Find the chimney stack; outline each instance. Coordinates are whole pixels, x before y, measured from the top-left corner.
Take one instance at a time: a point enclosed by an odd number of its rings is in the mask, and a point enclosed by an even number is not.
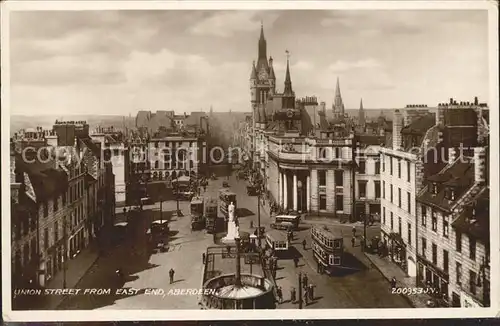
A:
[[[477,105],[479,104],[477,95],[474,99],[474,105],[478,106]]]
[[[393,140],[393,149],[397,149],[401,148],[402,141],[401,132],[403,125],[402,116],[399,110],[397,108],[394,112],[393,123],[393,132],[392,130],[393,136],[392,134]]]
[[[474,161],[473,159],[474,166],[474,170],[475,174],[474,175],[476,184],[477,183],[482,183],[486,181],[486,166],[485,149],[482,147],[477,147],[475,148],[474,149]]]

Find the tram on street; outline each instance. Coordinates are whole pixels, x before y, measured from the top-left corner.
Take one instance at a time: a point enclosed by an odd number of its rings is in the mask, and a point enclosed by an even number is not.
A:
[[[289,243],[288,238],[286,234],[277,230],[270,230],[265,234],[266,242],[270,248],[272,248],[277,255],[284,254],[288,252],[289,247]]]
[[[192,198],[190,205],[191,221],[191,229],[194,230],[200,230],[204,228],[205,227],[204,204],[204,198],[199,196],[197,196]]]
[[[278,229],[289,230],[291,227],[291,230],[295,230],[299,227],[300,221],[300,215],[277,215],[274,220],[274,223],[270,226],[276,229]]]
[[[205,220],[206,226],[205,226],[208,233],[213,233],[217,232],[218,226],[218,213],[218,207],[217,202],[216,200],[212,198],[208,198],[205,204]]]
[[[312,243],[312,247],[315,259],[318,265],[318,272],[323,273],[332,274],[342,267],[343,251],[344,251],[343,236],[342,231],[333,227],[321,226],[313,226],[311,229]]]
[[[237,206],[236,195],[236,194],[228,189],[221,189],[219,192],[219,206],[221,213],[225,218],[227,220],[229,216],[228,213],[228,208],[231,203],[235,206],[235,210]]]

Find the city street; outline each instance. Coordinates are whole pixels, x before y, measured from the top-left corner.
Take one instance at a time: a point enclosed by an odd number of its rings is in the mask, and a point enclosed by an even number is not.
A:
[[[169,220],[170,232],[169,251],[161,253],[152,253],[148,248],[146,231],[151,221],[160,219],[159,209],[160,204],[145,206],[142,215],[129,222],[131,231],[123,243],[103,254],[78,284],[77,288],[111,288],[112,295],[80,295],[68,297],[59,308],[64,309],[198,309],[198,298],[194,295],[157,295],[145,294],[145,289],[163,289],[167,294],[170,289],[197,289],[201,287],[201,256],[208,246],[212,245],[212,237],[203,231],[190,231],[189,205],[187,201],[180,202],[184,217],[171,217],[176,208],[176,201],[163,202],[163,219]],[[316,273],[316,266],[310,247],[310,224],[303,223],[292,244],[301,258],[298,269],[294,267],[292,260],[280,260],[277,275],[277,284],[282,287],[285,301],[278,308],[291,309],[299,306],[289,302],[291,287],[298,287],[298,272],[307,273],[310,282],[315,285],[315,301],[303,308],[344,308],[409,307],[408,303],[398,295],[391,295],[387,280],[374,268],[370,268],[370,264],[361,251],[359,246],[352,248],[350,243],[351,225],[339,225],[349,236],[345,243],[353,267],[341,276],[332,277]],[[257,197],[246,195],[246,182],[231,176],[228,181],[232,190],[237,193],[238,206],[237,210],[241,231],[250,231],[250,221],[257,227]],[[223,181],[228,179],[219,176],[218,180],[210,181],[206,191],[203,195],[216,197]],[[267,209],[261,209],[261,223],[268,231],[271,221]],[[118,268],[122,268],[125,274],[125,284],[121,283],[114,271]],[[126,294],[116,294],[116,288],[123,288],[128,289],[140,289]],[[171,267],[175,270],[174,284],[169,284],[168,273]],[[378,233],[378,226],[368,227],[368,238]],[[307,244],[305,251],[300,244],[305,237]],[[363,232],[361,224],[358,228],[358,236]]]

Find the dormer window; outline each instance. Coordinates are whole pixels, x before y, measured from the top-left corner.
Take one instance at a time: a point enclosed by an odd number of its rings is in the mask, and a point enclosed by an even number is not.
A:
[[[432,194],[435,194],[435,196],[438,192],[438,187],[436,183],[433,183],[431,186],[431,188]]]

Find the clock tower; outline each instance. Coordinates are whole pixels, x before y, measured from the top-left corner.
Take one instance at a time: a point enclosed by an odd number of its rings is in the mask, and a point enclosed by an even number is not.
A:
[[[254,116],[256,127],[259,127],[267,121],[266,103],[269,95],[273,94],[275,89],[275,82],[274,71],[272,65],[272,58],[267,59],[267,42],[264,35],[263,25],[261,25],[261,31],[258,43],[258,58],[255,65],[255,61],[252,66],[252,71],[250,81],[251,98],[252,108],[254,112]]]

